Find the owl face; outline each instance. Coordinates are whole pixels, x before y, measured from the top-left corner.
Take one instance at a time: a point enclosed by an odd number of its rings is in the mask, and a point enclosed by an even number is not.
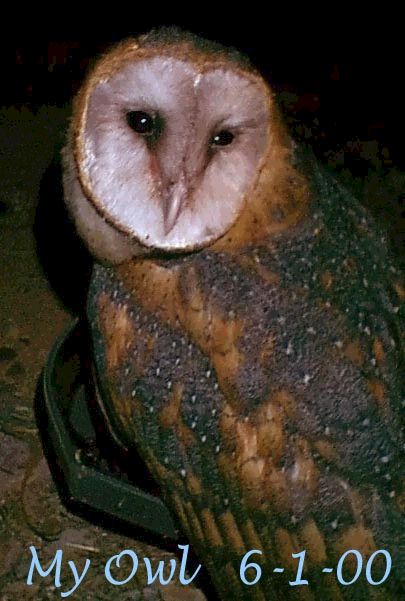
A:
[[[225,234],[241,214],[247,194],[255,184],[269,140],[269,118],[270,94],[260,78],[248,71],[220,60],[197,59],[178,52],[173,48],[156,51],[139,50],[135,44],[122,61],[112,58],[107,68],[102,65],[83,89],[78,105],[74,141],[75,168],[84,198],[116,233],[149,248],[170,251],[190,250],[203,247]]]

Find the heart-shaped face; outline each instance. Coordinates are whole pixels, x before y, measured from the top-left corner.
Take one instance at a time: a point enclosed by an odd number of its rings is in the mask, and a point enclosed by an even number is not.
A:
[[[69,152],[73,151],[75,161],[69,161],[65,186],[68,203],[72,205],[78,221],[83,221],[81,231],[96,254],[117,260],[132,253],[136,245],[160,251],[173,252],[196,250],[212,243],[226,233],[241,214],[248,194],[255,184],[268,148],[271,129],[270,119],[272,100],[268,87],[257,74],[223,52],[204,53],[185,42],[147,46],[131,41],[106,55],[98,64],[79,94],[72,125],[72,140]],[[95,232],[89,223],[101,215],[102,221]]]

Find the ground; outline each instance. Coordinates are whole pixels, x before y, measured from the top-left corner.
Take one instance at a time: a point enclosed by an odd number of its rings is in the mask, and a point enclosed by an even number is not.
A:
[[[108,558],[124,549],[133,549],[140,558],[145,556],[155,561],[172,557],[166,552],[83,519],[69,512],[61,502],[44,456],[33,407],[38,380],[48,354],[56,338],[72,318],[72,310],[63,303],[44,264],[43,251],[38,253],[38,231],[33,227],[38,213],[38,200],[41,180],[63,138],[68,112],[67,108],[40,108],[35,115],[27,109],[0,109],[0,172],[2,180],[0,194],[0,518],[0,600],[56,599],[73,585],[73,579],[67,564],[67,560],[76,561],[80,572],[87,557],[92,561],[89,571],[74,597],[89,600],[106,600],[116,598],[118,590],[121,600],[144,601],[153,599],[199,601],[205,599],[203,594],[190,586],[145,587],[145,569],[126,585],[118,588],[109,583],[104,576],[103,567]],[[345,149],[332,149],[324,156],[363,198],[372,197],[371,208],[390,226],[397,249],[401,250],[403,230],[400,214],[405,185],[405,176],[391,165],[388,170],[384,164],[389,162],[386,151],[377,146],[360,144],[360,157],[371,166],[365,175],[354,180],[344,167],[344,156],[355,152],[354,142]],[[58,549],[64,551],[61,589],[56,588],[52,577],[40,578],[38,573],[34,574],[32,587],[26,584],[31,559],[30,546],[35,546],[43,566],[48,565]],[[40,233],[54,228],[51,210],[47,219],[46,206],[42,213]]]
[[[146,556],[153,562],[170,557],[168,553],[83,520],[69,512],[61,503],[44,456],[34,414],[33,405],[38,379],[53,342],[72,318],[71,312],[65,307],[49,283],[38,255],[33,226],[41,180],[62,137],[66,122],[67,110],[56,109],[42,109],[35,116],[27,110],[5,109],[0,112],[0,137],[2,144],[0,159],[1,186],[0,209],[1,242],[0,247],[0,549],[0,601],[58,599],[61,591],[69,590],[75,583],[66,561],[76,561],[80,573],[87,557],[91,560],[90,570],[75,594],[75,598],[90,600],[116,599],[118,588],[107,581],[104,575],[104,564],[113,555],[125,549],[133,549],[140,558]],[[169,600],[201,601],[205,596],[188,586],[145,587],[145,570],[139,569],[134,579],[119,588],[120,599],[134,601],[162,599]],[[55,589],[53,577],[42,578],[34,572],[32,587],[27,585],[27,577],[32,557],[29,546],[34,546],[44,567],[48,565],[59,548],[65,552],[60,589]]]

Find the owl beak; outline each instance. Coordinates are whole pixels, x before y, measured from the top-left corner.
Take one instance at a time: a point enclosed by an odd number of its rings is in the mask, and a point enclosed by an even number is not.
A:
[[[169,234],[176,224],[181,211],[184,205],[188,192],[184,176],[182,176],[178,181],[169,187],[163,201],[163,222],[165,235]]]

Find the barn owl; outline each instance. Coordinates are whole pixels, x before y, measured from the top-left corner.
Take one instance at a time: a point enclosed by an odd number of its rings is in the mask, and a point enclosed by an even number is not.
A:
[[[295,146],[283,124],[272,89],[240,53],[174,30],[164,30],[122,42],[98,61],[77,96],[64,156],[64,185],[66,200],[78,230],[96,259],[88,299],[88,317],[92,333],[95,366],[102,395],[117,433],[137,447],[223,600],[303,599],[308,600],[402,599],[404,572],[404,442],[403,421],[404,393],[403,284],[400,273],[390,257],[387,241],[361,206],[310,157]]]

